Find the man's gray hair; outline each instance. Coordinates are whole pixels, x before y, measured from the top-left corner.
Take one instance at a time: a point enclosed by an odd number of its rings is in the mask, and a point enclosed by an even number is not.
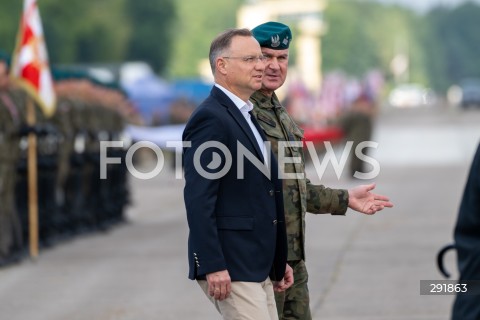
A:
[[[237,36],[249,37],[253,37],[253,35],[249,29],[243,28],[241,29],[229,29],[223,32],[216,37],[212,42],[210,48],[209,56],[209,60],[211,68],[213,74],[215,74],[215,66],[217,58],[223,54],[224,54],[225,50],[229,49],[233,38]]]

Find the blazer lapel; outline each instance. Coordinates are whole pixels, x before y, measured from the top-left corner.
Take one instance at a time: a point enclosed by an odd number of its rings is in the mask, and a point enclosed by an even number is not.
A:
[[[226,107],[229,113],[240,127],[246,135],[250,141],[259,159],[264,163],[264,158],[256,139],[247,121],[241,112],[238,108],[221,90],[214,86],[212,90],[212,95],[216,97],[222,105]],[[262,130],[259,130],[259,125],[255,121],[253,116],[251,116],[251,119],[254,124],[259,132],[264,142],[266,139],[263,134]]]
[[[255,117],[250,110],[251,119],[253,123],[257,129],[260,134],[261,137],[263,141],[267,141],[267,139],[262,128],[259,124]]]

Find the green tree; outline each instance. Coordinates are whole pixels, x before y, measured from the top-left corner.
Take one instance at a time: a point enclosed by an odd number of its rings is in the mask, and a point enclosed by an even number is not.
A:
[[[167,64],[170,51],[172,33],[170,32],[175,18],[175,8],[172,0],[145,0],[141,1],[121,0],[98,0],[94,1],[72,0],[37,0],[39,7],[51,64],[91,63],[105,63],[120,62],[128,59],[133,60],[143,60],[149,62],[157,71],[161,71]],[[0,4],[0,48],[9,53],[13,52],[21,14],[23,1],[15,0],[3,0]]]
[[[0,50],[4,51],[9,54],[13,52],[15,44],[16,38],[17,30],[19,26],[21,10],[22,10],[22,2],[17,0],[2,0],[0,3]]]
[[[366,22],[370,13],[365,3],[353,2],[342,2],[330,2],[325,13],[325,18],[328,25],[328,30],[322,41],[323,61],[324,71],[342,70],[351,75],[360,76],[369,69],[380,65],[380,60],[378,54],[372,46],[373,42],[368,33],[366,26]]]
[[[232,28],[236,27],[236,14],[237,10],[243,2],[243,0],[210,0],[206,1],[190,0],[182,0],[176,2],[178,9],[178,19],[175,28],[175,33],[172,58],[167,70],[169,77],[196,77],[199,73],[199,64],[203,59],[207,59],[211,40],[219,33],[228,28]]]
[[[130,31],[130,26],[119,21],[125,21],[125,8],[124,0],[105,0],[90,2],[79,0],[69,0],[68,3],[58,0],[43,0],[40,8],[44,27],[46,40],[49,50],[50,58],[53,63],[104,62],[115,62],[124,59],[126,50],[126,44]]]
[[[178,35],[174,28],[174,24],[176,17],[176,9],[173,0],[150,0],[146,1],[130,0],[126,0],[126,9],[129,16],[131,31],[131,35],[128,42],[127,58],[133,60],[142,60],[148,62],[157,71],[162,72],[168,64],[169,58],[171,53],[172,37]]]
[[[331,1],[325,13],[325,18],[328,25],[328,31],[324,37],[322,46],[324,71],[342,70],[351,75],[360,76],[370,69],[381,69],[387,76],[391,73],[390,66],[392,60],[398,53],[409,57],[409,81],[428,82],[424,65],[425,57],[421,38],[418,31],[421,27],[421,19],[411,11],[397,6],[388,6],[369,1]]]
[[[436,87],[443,90],[467,77],[480,77],[480,65],[478,61],[480,54],[480,33],[476,30],[480,30],[480,6],[471,2],[468,2],[451,10],[443,8],[439,8],[430,12],[427,17],[431,31],[431,36],[430,45],[425,47],[431,60],[429,63],[429,74]]]
[[[443,24],[443,21],[447,15],[447,8],[440,7],[431,11],[426,15],[425,20],[426,29],[424,35],[424,40],[426,55],[429,57],[426,61],[426,65],[430,81],[433,88],[438,91],[446,91],[450,82],[448,79],[447,73],[448,66],[446,62],[447,60],[447,52],[445,49],[441,35],[443,32],[439,30],[439,26]]]

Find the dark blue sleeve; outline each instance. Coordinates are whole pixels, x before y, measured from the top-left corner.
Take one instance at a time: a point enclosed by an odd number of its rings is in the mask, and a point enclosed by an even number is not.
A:
[[[188,224],[190,230],[189,239],[189,259],[195,261],[196,276],[201,276],[210,273],[227,269],[218,234],[215,210],[218,192],[220,187],[221,179],[210,179],[203,176],[197,169],[199,165],[203,168],[208,170],[208,166],[219,153],[217,148],[206,148],[196,160],[195,155],[197,151],[204,143],[211,141],[225,143],[225,136],[221,121],[212,113],[204,109],[200,112],[196,112],[187,125],[183,137],[183,141],[191,142],[191,146],[184,148],[184,155],[183,159],[185,178],[184,199],[186,208]]]

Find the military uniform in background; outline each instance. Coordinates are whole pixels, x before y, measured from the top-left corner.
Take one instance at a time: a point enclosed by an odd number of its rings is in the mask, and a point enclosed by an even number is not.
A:
[[[126,149],[130,146],[123,146],[126,148],[117,147],[107,148],[107,156],[113,158],[120,158],[122,165],[111,165],[107,167],[108,178],[105,186],[107,191],[108,205],[106,216],[108,223],[113,223],[122,222],[124,219],[124,209],[129,203],[129,192],[127,187],[128,183],[128,171],[125,163]],[[110,109],[106,109],[109,120],[108,131],[110,141],[123,141],[123,136],[122,135],[125,128],[125,122],[122,116],[117,112]]]
[[[22,224],[16,207],[15,198],[15,187],[17,180],[16,166],[19,159],[19,151],[21,120],[21,115],[18,108],[19,103],[18,100],[19,95],[10,89],[0,90],[0,265],[18,260],[22,254],[23,250]]]
[[[67,217],[60,209],[57,203],[56,190],[58,170],[58,159],[59,145],[62,137],[53,119],[48,119],[41,113],[37,117],[37,123],[35,126],[35,132],[37,136],[38,189],[39,223],[39,231],[40,241],[42,245],[50,245],[57,241],[63,232],[63,227],[66,225]],[[41,110],[38,106],[36,110]]]
[[[102,229],[124,220],[124,208],[129,203],[128,180],[128,172],[125,163],[126,150],[122,148],[108,148],[109,157],[121,157],[123,165],[108,165],[108,179],[100,180],[100,156],[99,141],[104,140],[122,140],[122,135],[127,119],[138,121],[138,115],[133,112],[132,105],[118,88],[99,83],[82,73],[57,70],[55,85],[57,96],[57,110],[51,118],[46,118],[35,105],[36,123],[32,128],[26,124],[26,104],[28,96],[24,90],[16,89],[9,89],[5,70],[2,71],[0,94],[0,265],[4,265],[25,256],[29,230],[28,169],[27,165],[28,137],[29,133],[34,133],[37,138],[38,213],[40,246],[46,246],[75,234]]]
[[[356,147],[362,142],[371,140],[373,125],[373,103],[366,96],[360,95],[353,103],[351,109],[339,118],[338,123],[345,135],[344,140],[353,142],[352,148],[350,152],[349,177],[354,177],[355,172],[365,173],[365,162],[357,157],[355,153]],[[368,148],[363,148],[362,153],[366,156]]]
[[[86,129],[85,159],[83,175],[83,190],[86,201],[85,202],[85,226],[89,229],[100,227],[101,217],[100,217],[103,207],[101,200],[100,187],[100,152],[99,139],[103,126],[104,119],[98,113],[99,106],[92,103],[94,102],[86,102],[83,110]]]
[[[98,170],[92,178],[96,183],[98,187],[98,201],[99,205],[96,212],[97,220],[97,225],[102,229],[108,228],[116,219],[115,206],[115,202],[119,202],[114,199],[115,190],[119,187],[114,184],[115,177],[115,173],[121,165],[108,165],[106,169],[107,171],[107,179],[101,179],[100,174],[100,141],[111,141],[115,140],[115,120],[114,111],[108,108],[99,105],[96,110],[97,116],[101,121],[103,125],[97,134],[97,138],[99,143],[98,148],[98,162],[97,166]],[[114,152],[113,148],[106,148],[107,156],[113,157],[115,152]]]
[[[67,177],[65,192],[65,206],[69,209],[69,213],[72,218],[72,228],[77,233],[82,233],[90,229],[89,220],[89,213],[87,209],[88,200],[86,197],[85,179],[87,168],[87,162],[86,145],[88,138],[86,111],[86,106],[85,102],[79,99],[71,99],[72,106],[70,116],[74,129],[73,151],[70,155],[70,168]]]
[[[68,229],[75,233],[82,233],[100,229],[105,230],[113,224],[124,220],[124,209],[128,201],[128,191],[127,170],[123,160],[121,165],[107,165],[107,179],[100,179],[100,141],[120,140],[126,121],[121,110],[127,106],[122,104],[125,98],[121,93],[85,80],[84,75],[68,74],[59,74],[67,80],[56,85],[59,95],[57,112],[59,120],[64,125],[59,127],[63,135],[61,151],[59,155],[59,172],[57,180],[59,205],[69,218]],[[118,148],[107,148],[108,157],[125,157],[125,150]]]
[[[23,227],[23,237],[25,240],[29,238],[28,229],[29,222],[28,215],[29,210],[28,163],[28,136],[31,132],[35,134],[37,138],[37,176],[39,241],[41,246],[49,246],[58,235],[61,229],[63,217],[58,207],[56,200],[55,190],[57,175],[57,162],[58,148],[60,137],[57,129],[50,119],[45,118],[39,107],[33,100],[36,120],[35,126],[31,127],[26,124],[27,99],[33,99],[28,97],[24,91],[21,91],[21,102],[19,102],[19,109],[22,115],[22,128],[20,131],[20,155],[17,167],[18,179],[15,190],[15,197]]]
[[[70,158],[74,148],[74,127],[71,116],[73,107],[71,101],[63,96],[58,98],[56,111],[51,120],[59,132],[60,138],[58,142],[57,163],[57,168],[56,179],[54,187],[55,193],[55,198],[58,210],[62,218],[59,226],[60,232],[62,236],[72,236],[75,229],[73,225],[74,220],[71,214],[71,208],[66,205],[66,192],[68,175],[71,169],[70,162]]]
[[[302,146],[289,146],[288,141],[302,142],[303,132],[290,117],[274,93],[272,99],[258,91],[252,95],[250,99],[254,105],[253,113],[271,144],[274,155],[278,158],[278,141],[286,141],[285,156],[301,158],[301,163],[286,163],[284,168],[278,168],[286,173],[303,174],[304,179],[283,179],[283,189],[288,245],[288,262],[294,271],[294,285],[283,293],[275,293],[280,319],[311,319],[307,281],[308,275],[305,263],[305,215],[307,211],[312,213],[321,214],[330,213],[336,215],[344,215],[348,207],[348,191],[327,188],[321,185],[313,185],[305,176],[304,154]]]

